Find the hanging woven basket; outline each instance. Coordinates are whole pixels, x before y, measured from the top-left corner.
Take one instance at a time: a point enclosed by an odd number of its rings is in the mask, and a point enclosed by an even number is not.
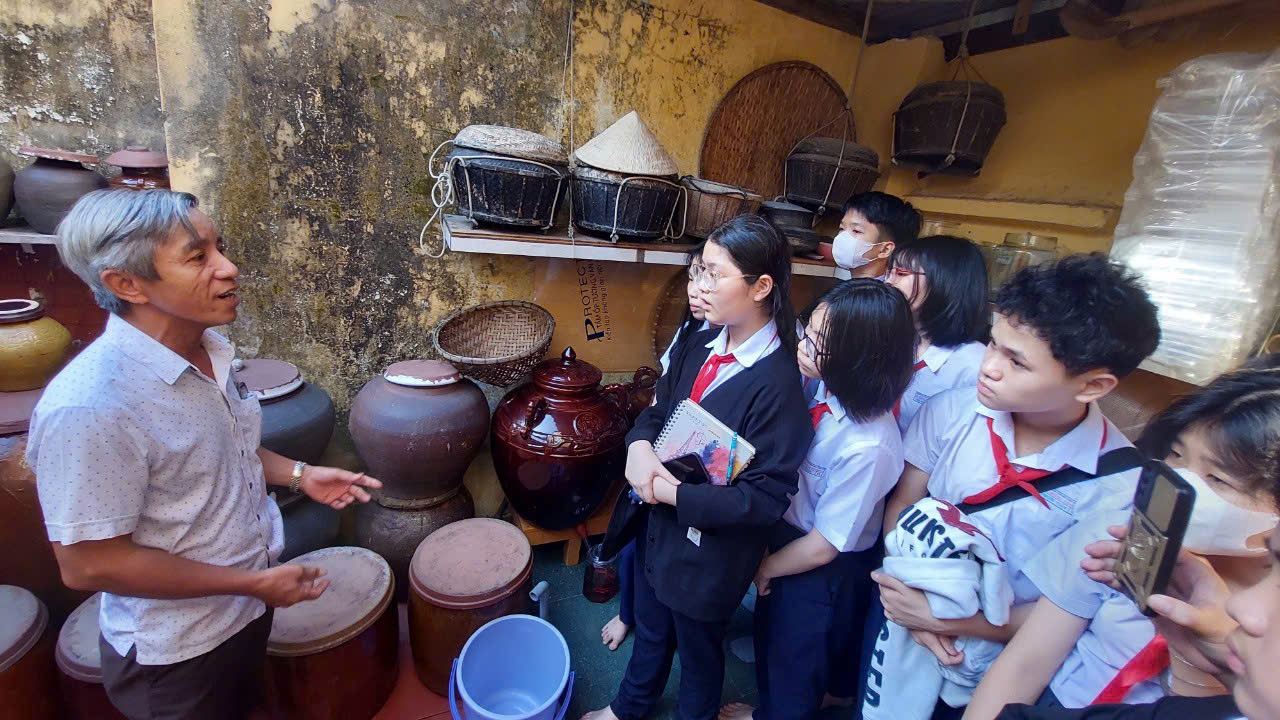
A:
[[[892,161],[896,166],[916,169],[925,172],[975,176],[979,173],[1006,119],[1004,99],[1000,90],[986,83],[953,80],[925,84],[914,89],[908,94],[894,114],[893,154]]]

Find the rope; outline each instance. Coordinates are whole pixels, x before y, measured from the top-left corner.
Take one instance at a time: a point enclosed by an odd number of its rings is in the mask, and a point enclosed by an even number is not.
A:
[[[566,34],[566,47],[564,65],[562,76],[562,101],[568,117],[569,133],[569,172],[571,179],[577,167],[574,151],[576,147],[575,128],[576,101],[573,95],[574,69],[572,40],[573,36],[574,0],[568,0],[568,16]],[[568,224],[567,236],[571,244],[571,253],[576,261],[576,242],[573,218],[574,201],[571,180],[567,196],[567,200],[570,218]]]
[[[963,124],[970,106],[972,87],[973,83],[969,76],[968,71],[970,66],[967,39],[971,30],[978,0],[971,0],[965,26],[961,36],[957,57],[960,61],[952,75],[953,82],[961,70],[965,72],[966,92],[965,100],[957,127],[949,153],[939,170],[949,167],[955,162],[958,144],[963,128]],[[974,72],[985,82],[975,67]]]

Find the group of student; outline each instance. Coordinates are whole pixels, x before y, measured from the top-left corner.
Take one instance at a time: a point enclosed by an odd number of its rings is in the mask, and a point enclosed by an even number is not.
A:
[[[831,704],[853,705],[865,719],[994,718],[1011,702],[1047,708],[1080,708],[1106,702],[1143,703],[1171,692],[1226,692],[1208,675],[1173,666],[1153,624],[1126,596],[1104,583],[1110,566],[1084,549],[1129,519],[1142,457],[1096,405],[1159,344],[1156,310],[1134,275],[1101,254],[1077,255],[1021,271],[997,291],[991,324],[984,259],[972,241],[948,236],[918,237],[921,217],[908,203],[885,193],[863,193],[846,204],[835,256],[856,276],[829,289],[797,318],[790,301],[790,250],[780,232],[758,216],[738,216],[713,232],[688,269],[689,314],[665,355],[653,405],[641,414],[628,437],[626,476],[633,492],[648,505],[647,526],[622,556],[621,613],[602,629],[602,641],[613,650],[633,631],[632,655],[614,702],[583,720],[642,720],[662,696],[675,653],[682,663],[677,715],[685,720],[802,720]],[[1265,537],[1276,525],[1270,470],[1280,439],[1280,364],[1265,357],[1183,399],[1151,422],[1138,448],[1180,469],[1198,491],[1186,548],[1209,556],[1232,588],[1248,587],[1267,572]],[[754,446],[757,455],[730,485],[680,484],[654,453],[653,444],[679,402],[692,399]],[[756,588],[753,637],[759,705],[721,704],[726,627],[751,584]]]

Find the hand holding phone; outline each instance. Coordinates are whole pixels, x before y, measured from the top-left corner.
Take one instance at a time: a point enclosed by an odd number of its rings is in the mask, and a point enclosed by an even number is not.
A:
[[[1164,594],[1169,583],[1188,524],[1196,493],[1191,485],[1163,462],[1152,460],[1144,464],[1138,484],[1127,535],[1122,544],[1121,553],[1115,568],[1115,574],[1121,590],[1136,603],[1141,611],[1149,617],[1157,613],[1148,605],[1148,598],[1155,594]]]

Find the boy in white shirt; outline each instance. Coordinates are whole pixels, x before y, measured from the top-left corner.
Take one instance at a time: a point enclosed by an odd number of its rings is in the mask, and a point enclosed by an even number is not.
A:
[[[983,503],[1012,488],[1024,488],[1029,496],[969,515],[971,521],[990,537],[1006,563],[1013,586],[1015,606],[1006,625],[996,627],[979,612],[970,618],[943,621],[932,616],[924,594],[881,572],[872,575],[880,585],[885,618],[907,628],[946,665],[962,661],[950,639],[963,634],[1006,643],[1026,619],[1041,592],[1023,572],[1033,557],[1082,517],[1098,511],[1129,509],[1136,486],[1137,470],[1097,478],[1042,493],[1035,489],[1035,480],[1069,466],[1090,474],[1096,472],[1100,454],[1130,444],[1095,404],[1157,347],[1159,337],[1156,311],[1136,277],[1101,254],[1069,256],[1056,263],[1024,269],[1002,287],[996,300],[997,316],[976,391],[960,388],[937,395],[924,406],[909,428],[904,443],[907,466],[886,508],[886,532],[892,529],[900,512],[927,494],[960,506]],[[869,697],[877,668],[873,660],[867,672]]]

